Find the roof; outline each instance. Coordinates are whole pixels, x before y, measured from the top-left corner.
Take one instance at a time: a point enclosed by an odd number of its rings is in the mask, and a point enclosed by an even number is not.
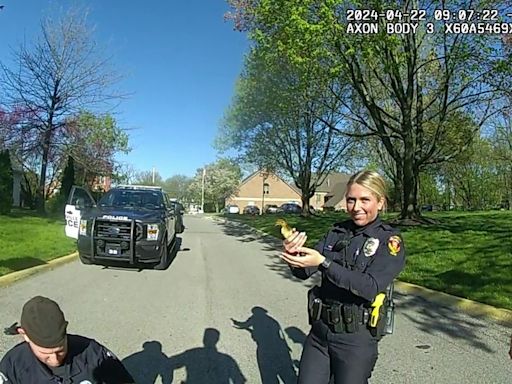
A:
[[[325,203],[322,207],[332,207],[334,208],[338,203],[342,201],[345,195],[346,189],[346,182],[339,182],[333,186],[332,191],[331,193],[326,194],[326,197],[330,197]]]
[[[326,192],[330,193],[334,195],[334,187],[341,183],[346,185],[349,180],[351,176],[347,174],[334,172],[329,174],[328,174],[323,183],[316,188],[316,192]]]

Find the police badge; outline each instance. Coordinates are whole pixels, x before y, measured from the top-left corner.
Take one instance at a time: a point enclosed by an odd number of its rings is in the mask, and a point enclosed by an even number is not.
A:
[[[379,245],[379,240],[375,238],[369,238],[365,243],[363,247],[363,252],[366,257],[368,257],[373,256],[376,252]]]

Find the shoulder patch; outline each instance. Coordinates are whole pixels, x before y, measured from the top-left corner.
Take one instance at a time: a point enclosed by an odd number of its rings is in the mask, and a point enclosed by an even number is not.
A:
[[[400,251],[401,247],[401,239],[399,236],[395,235],[393,236],[391,236],[388,240],[388,249],[390,253],[392,256],[396,256]]]

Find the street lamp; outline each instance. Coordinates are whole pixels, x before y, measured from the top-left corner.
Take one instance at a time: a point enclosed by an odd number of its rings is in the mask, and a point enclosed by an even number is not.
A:
[[[269,172],[267,171],[260,171],[260,175],[262,178],[262,198],[261,209],[260,213],[262,216],[264,208],[265,194],[268,194],[269,192],[269,185],[266,181],[269,175]]]

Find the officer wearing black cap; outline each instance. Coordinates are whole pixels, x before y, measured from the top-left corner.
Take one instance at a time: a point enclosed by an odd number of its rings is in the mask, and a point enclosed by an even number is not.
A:
[[[378,354],[378,340],[392,328],[393,311],[391,294],[393,281],[404,267],[405,261],[403,242],[398,231],[380,221],[379,213],[385,205],[385,181],[377,172],[361,171],[350,177],[345,195],[347,207],[351,220],[335,224],[325,237],[312,249],[304,246],[307,237],[305,233],[294,231],[283,243],[285,250],[280,257],[290,265],[294,276],[305,280],[318,271],[322,274],[321,286],[309,290],[309,318],[312,328],[305,342],[299,368],[298,384],[326,384],[330,382],[337,384],[366,384],[376,362]]]
[[[127,384],[135,382],[122,364],[109,350],[94,340],[82,336],[67,334],[67,327],[68,323],[57,303],[50,299],[40,296],[36,296],[25,303],[22,310],[21,319],[21,326],[16,329],[18,333],[22,335],[25,341],[17,345],[5,354],[0,363],[0,384],[26,384],[33,383],[44,384],[48,383],[57,384],[79,383],[94,384]]]

